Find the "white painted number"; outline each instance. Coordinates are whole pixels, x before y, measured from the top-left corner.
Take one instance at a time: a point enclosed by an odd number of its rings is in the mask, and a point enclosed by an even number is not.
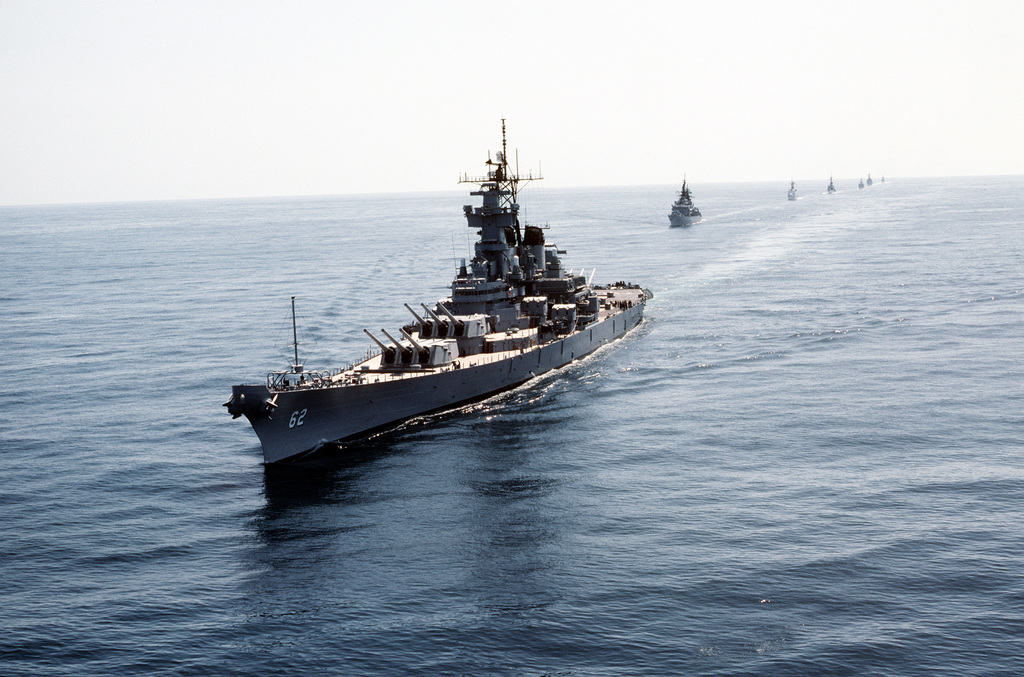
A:
[[[307,412],[307,409],[303,409],[300,411],[295,411],[291,416],[289,423],[289,428],[292,428],[303,425],[303,420]]]

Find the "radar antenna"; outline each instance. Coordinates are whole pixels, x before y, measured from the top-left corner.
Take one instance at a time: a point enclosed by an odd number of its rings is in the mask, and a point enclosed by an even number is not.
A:
[[[487,170],[486,176],[480,177],[472,177],[467,174],[460,175],[459,183],[473,183],[483,187],[488,185],[498,190],[501,197],[500,204],[501,208],[508,208],[517,203],[517,198],[520,182],[526,182],[543,179],[542,175],[534,176],[530,171],[524,177],[518,173],[518,151],[516,155],[516,172],[510,170],[508,161],[506,127],[506,119],[502,117],[502,141],[501,150],[493,161],[489,155],[486,162]]]

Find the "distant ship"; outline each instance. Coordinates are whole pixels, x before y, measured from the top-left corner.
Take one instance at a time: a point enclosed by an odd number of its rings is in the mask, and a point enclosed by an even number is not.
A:
[[[688,226],[702,221],[702,214],[693,204],[690,192],[687,186],[685,177],[679,198],[673,203],[669,217],[671,227]]]
[[[859,184],[858,187],[859,189],[863,189],[865,186],[863,179],[861,179]]]
[[[795,181],[791,181],[791,186],[788,192],[788,198],[791,202],[797,200],[797,190],[795,187]]]
[[[832,177],[830,175],[830,181],[827,188],[827,192],[830,193],[835,193],[836,189],[834,185]]]
[[[364,330],[380,350],[363,361],[336,371],[308,371],[299,361],[293,309],[294,362],[290,370],[269,372],[265,383],[234,386],[225,407],[234,418],[245,415],[260,439],[266,464],[302,456],[325,445],[361,438],[410,418],[484,398],[564,366],[625,335],[641,322],[646,301],[654,295],[642,287],[624,282],[590,286],[593,277],[565,270],[560,257],[566,252],[547,242],[542,228],[519,223],[518,183],[535,179],[509,172],[503,119],[502,148],[495,162],[488,158],[486,176],[459,180],[480,187],[470,195],[482,197],[482,206],[464,206],[466,224],[480,236],[471,263],[463,262],[450,286],[451,295],[430,306],[422,304],[423,316],[406,304],[416,321],[392,333],[382,329],[383,340]],[[619,244],[610,236],[608,246]]]
[[[870,174],[868,174],[868,177],[866,183],[867,186],[872,186],[873,184],[873,182],[870,176]]]

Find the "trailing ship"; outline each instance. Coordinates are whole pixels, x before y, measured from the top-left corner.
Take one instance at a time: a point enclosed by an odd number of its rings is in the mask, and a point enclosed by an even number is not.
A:
[[[688,226],[702,221],[702,215],[699,209],[694,206],[691,195],[684,177],[684,180],[679,198],[673,203],[669,217],[671,227]]]
[[[464,206],[467,225],[479,235],[471,262],[463,261],[451,285],[451,295],[430,306],[421,303],[419,312],[407,303],[413,322],[392,332],[382,329],[379,336],[364,329],[378,350],[362,362],[337,370],[307,370],[299,361],[296,335],[295,361],[288,370],[269,372],[265,383],[235,386],[225,406],[234,418],[246,416],[260,440],[266,464],[302,457],[326,445],[341,445],[427,413],[449,409],[506,390],[579,359],[632,330],[641,322],[646,301],[654,295],[638,285],[622,282],[592,286],[593,275],[566,271],[561,258],[566,252],[546,240],[544,229],[520,222],[519,184],[539,177],[520,177],[507,163],[504,119],[502,120],[502,150],[487,160],[484,177],[461,176],[460,182],[478,186],[470,195],[481,198],[482,206]]]

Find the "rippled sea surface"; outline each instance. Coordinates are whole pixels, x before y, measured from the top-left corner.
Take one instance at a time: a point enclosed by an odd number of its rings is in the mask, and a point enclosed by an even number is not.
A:
[[[308,368],[338,368],[366,354],[364,329],[393,328],[410,320],[402,306],[441,298],[470,239],[460,207],[477,199],[458,193],[0,208],[0,673],[7,675],[897,675],[1020,675],[1024,660],[1024,178],[896,179],[861,190],[843,180],[835,196],[801,181],[801,200],[786,201],[788,183],[691,186],[704,223],[670,230],[666,214],[679,186],[569,190],[529,187],[521,197],[529,218],[597,282],[638,281],[655,292],[642,325],[628,337],[557,373],[472,407],[414,422],[364,443],[283,468],[265,468],[254,432],[221,407],[234,383],[260,381],[289,362],[290,296],[297,296],[301,352]]]

